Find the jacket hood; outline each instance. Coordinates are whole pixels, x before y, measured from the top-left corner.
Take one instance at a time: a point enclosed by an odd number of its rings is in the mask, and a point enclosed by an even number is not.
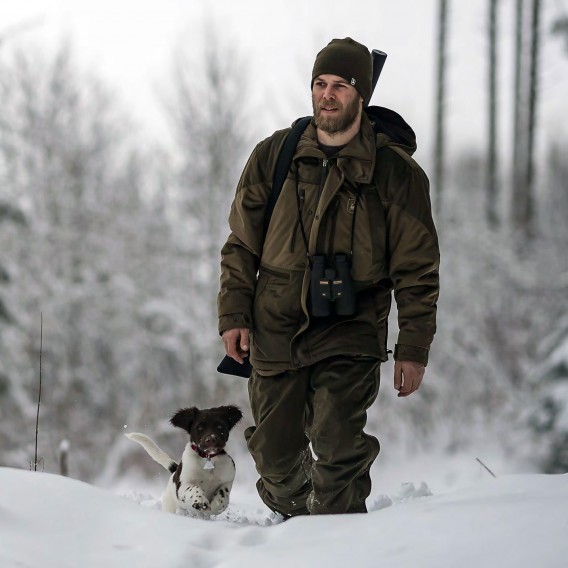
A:
[[[398,113],[385,107],[377,106],[370,106],[363,109],[363,113],[366,114],[371,123],[376,136],[382,134],[388,137],[393,145],[400,147],[412,157],[417,148],[416,135],[414,131]],[[297,118],[292,124],[292,127],[302,120],[309,117]]]
[[[394,111],[384,107],[376,106],[365,107],[364,111],[372,123],[376,135],[383,134],[389,137],[394,144],[402,148],[411,156],[417,149],[416,136],[413,130],[399,114]]]

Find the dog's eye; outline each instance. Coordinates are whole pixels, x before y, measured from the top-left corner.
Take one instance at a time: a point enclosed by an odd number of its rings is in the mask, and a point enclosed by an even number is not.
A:
[[[198,424],[197,430],[199,431],[203,431],[204,427],[204,426],[200,424],[199,426]]]
[[[219,424],[220,425],[217,425],[218,430],[223,430],[223,426]]]

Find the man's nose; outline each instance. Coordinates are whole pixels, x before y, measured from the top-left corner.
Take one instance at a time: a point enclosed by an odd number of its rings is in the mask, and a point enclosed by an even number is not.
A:
[[[332,87],[328,85],[324,90],[323,95],[324,98],[328,100],[331,100],[335,98],[335,94],[333,89]]]

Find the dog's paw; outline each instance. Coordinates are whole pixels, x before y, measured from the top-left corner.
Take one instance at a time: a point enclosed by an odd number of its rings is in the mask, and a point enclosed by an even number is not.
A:
[[[210,505],[212,514],[217,515],[221,513],[226,510],[229,504],[229,499],[230,489],[227,487],[221,487],[216,493],[211,501]]]
[[[210,509],[210,505],[208,501],[204,501],[196,499],[191,504],[192,508],[193,508],[200,511],[207,511]]]
[[[207,511],[210,509],[210,505],[209,501],[201,488],[195,486],[191,486],[182,491],[178,491],[178,497],[181,502],[187,508],[192,508],[198,511]]]
[[[226,502],[212,503],[211,508],[211,514],[215,515],[219,515],[220,514],[226,510],[229,504],[227,500]]]

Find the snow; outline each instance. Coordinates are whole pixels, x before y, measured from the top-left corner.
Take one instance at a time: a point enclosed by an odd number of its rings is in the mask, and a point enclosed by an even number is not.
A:
[[[120,495],[85,483],[51,474],[0,467],[0,566],[4,568],[27,567],[59,568],[200,567],[294,568],[325,566],[451,568],[522,567],[557,568],[566,566],[568,555],[568,475],[510,475],[486,479],[465,488],[432,495],[427,483],[403,485],[396,494],[378,496],[368,502],[370,512],[366,515],[299,517],[283,523],[250,496],[235,491],[229,510],[215,520],[204,520],[161,512],[157,496],[138,493],[135,481],[129,493]]]

